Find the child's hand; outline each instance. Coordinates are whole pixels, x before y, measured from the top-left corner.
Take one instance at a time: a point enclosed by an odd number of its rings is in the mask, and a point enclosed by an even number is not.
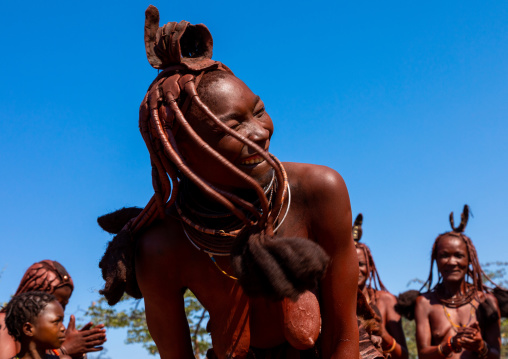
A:
[[[99,351],[103,349],[102,345],[106,340],[106,336],[104,326],[105,325],[101,324],[94,326],[92,322],[87,323],[81,330],[77,330],[75,326],[75,316],[71,315],[69,323],[66,332],[66,338],[60,349],[63,353],[73,357],[82,357],[85,353]]]

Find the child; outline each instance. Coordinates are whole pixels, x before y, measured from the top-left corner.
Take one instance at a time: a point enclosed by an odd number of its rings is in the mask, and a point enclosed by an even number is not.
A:
[[[51,260],[42,260],[31,265],[26,271],[21,280],[17,290],[14,295],[16,296],[22,293],[36,291],[43,291],[54,295],[64,309],[68,303],[74,288],[73,279],[67,271],[59,262]],[[106,340],[104,325],[101,324],[94,326],[92,322],[87,323],[84,327],[79,330],[75,329],[75,317],[71,314],[66,334],[66,340],[58,351],[63,354],[76,358],[81,358],[88,352],[93,352],[102,350],[102,345]],[[8,333],[4,323],[5,315],[5,308],[0,311],[0,359],[11,359],[20,349],[20,344],[13,339]]]
[[[62,306],[53,295],[45,292],[34,291],[23,293],[13,297],[5,309],[6,314],[5,321],[6,326],[9,333],[17,341],[21,343],[21,347],[20,351],[13,359],[43,359],[58,358],[58,356],[47,354],[48,351],[52,352],[56,349],[60,348],[65,339],[65,327],[63,323],[64,313]]]

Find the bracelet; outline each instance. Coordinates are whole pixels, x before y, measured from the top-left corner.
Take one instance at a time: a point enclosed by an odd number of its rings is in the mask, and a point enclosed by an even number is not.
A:
[[[441,347],[441,344],[439,344],[438,347],[438,352],[441,356],[445,358],[449,356],[449,354],[447,355],[444,354]]]
[[[397,344],[396,340],[392,337],[393,342],[390,348],[386,350],[383,350],[383,354],[384,352],[385,354],[393,352],[395,349]]]
[[[456,344],[456,339],[455,335],[454,337],[449,336],[451,337],[448,337],[447,343],[451,351],[451,352],[460,353],[462,350],[462,348]]]
[[[66,349],[65,349],[63,345],[59,348],[59,349],[62,355],[68,355],[68,353]]]
[[[482,359],[487,357],[489,351],[489,347],[487,343],[488,342],[483,341],[482,344],[482,346],[478,354],[479,358],[481,358]]]

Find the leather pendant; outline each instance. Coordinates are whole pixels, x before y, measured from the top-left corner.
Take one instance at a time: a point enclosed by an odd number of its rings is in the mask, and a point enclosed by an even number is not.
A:
[[[315,295],[311,291],[306,291],[294,302],[287,297],[282,301],[284,318],[284,336],[291,346],[299,350],[305,350],[314,347],[319,335],[321,326],[321,320],[319,303]]]

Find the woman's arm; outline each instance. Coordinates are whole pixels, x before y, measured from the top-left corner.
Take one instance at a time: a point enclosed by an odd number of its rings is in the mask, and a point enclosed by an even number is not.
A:
[[[397,300],[393,294],[384,291],[380,291],[378,300],[381,313],[382,313],[383,329],[382,340],[383,338],[382,348],[385,353],[390,352],[393,359],[408,359],[408,354],[405,337],[402,326],[401,317],[395,310],[395,305],[397,304]]]
[[[154,230],[144,235],[139,241],[136,262],[136,275],[138,283],[144,298],[147,324],[151,335],[156,344],[162,359],[194,359],[188,324],[185,311],[183,294],[185,290],[181,284],[178,254],[177,250],[172,251],[171,242],[163,230]]]
[[[320,296],[322,319],[322,348],[323,358],[357,358],[359,354],[359,338],[356,314],[356,304],[358,273],[358,262],[351,230],[352,222],[349,198],[345,184],[341,176],[336,172],[326,167],[318,166],[313,166],[306,179],[306,185],[312,188],[312,195],[309,204],[309,212],[312,218],[310,232],[315,239],[323,248],[330,257],[330,262],[326,273],[320,284]]]

